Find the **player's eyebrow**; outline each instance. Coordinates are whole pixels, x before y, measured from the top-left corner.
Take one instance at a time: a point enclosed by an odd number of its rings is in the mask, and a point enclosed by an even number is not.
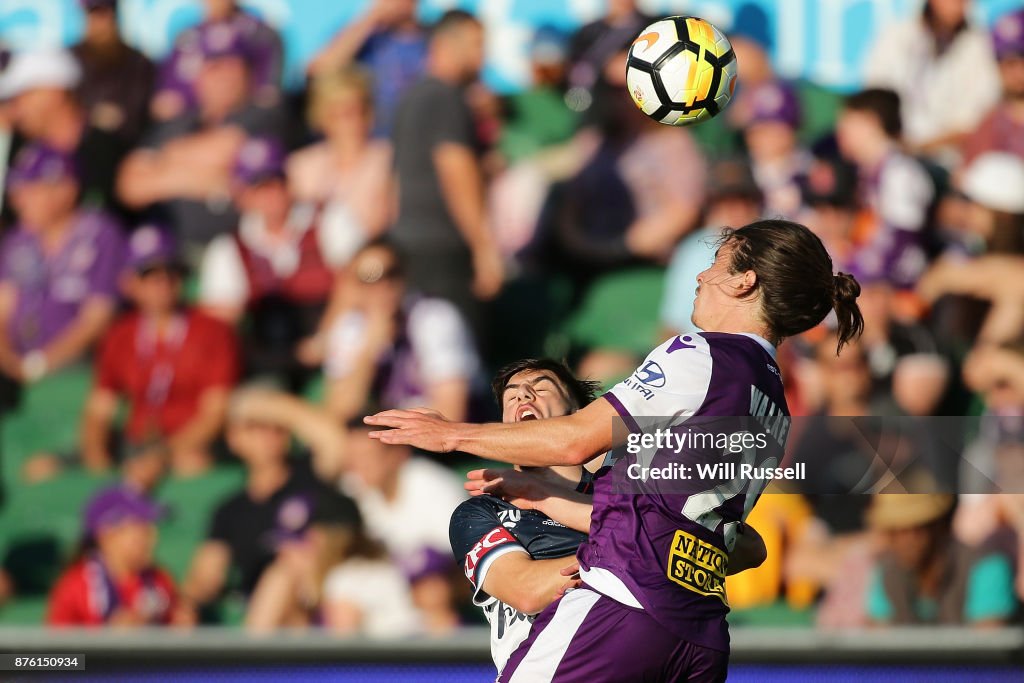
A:
[[[563,397],[567,396],[566,392],[556,378],[548,374],[542,374],[531,381],[524,382],[530,387],[534,387],[542,381],[547,381],[554,385],[555,387]],[[522,385],[519,383],[511,383],[506,385],[502,393],[504,395],[508,390],[517,388]]]

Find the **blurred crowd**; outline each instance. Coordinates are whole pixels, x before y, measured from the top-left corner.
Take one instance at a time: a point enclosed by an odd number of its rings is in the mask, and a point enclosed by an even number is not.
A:
[[[485,27],[470,14],[452,9],[429,27],[418,22],[416,0],[380,0],[336,33],[308,65],[304,90],[282,90],[282,40],[274,29],[230,0],[205,0],[203,22],[180,33],[167,58],[156,64],[122,41],[115,0],[80,0],[86,16],[84,38],[68,50],[4,52],[0,77],[0,420],[20,414],[34,385],[86,363],[92,372],[73,452],[33,454],[7,489],[86,471],[115,477],[84,508],[82,538],[49,596],[48,624],[189,624],[215,622],[217,601],[229,590],[244,596],[246,629],[321,626],[342,634],[445,633],[467,621],[468,587],[447,546],[448,517],[465,495],[452,462],[368,439],[360,418],[379,409],[426,405],[455,420],[491,420],[498,414],[485,388],[495,368],[522,357],[566,357],[581,376],[610,385],[631,372],[647,349],[690,326],[695,276],[707,266],[723,229],[778,215],[801,221],[820,234],[839,270],[857,276],[866,324],[864,338],[838,356],[828,323],[779,349],[792,411],[824,425],[796,436],[794,448],[835,460],[835,495],[852,490],[842,474],[852,439],[829,431],[825,416],[989,416],[994,426],[937,470],[945,491],[915,496],[765,495],[749,520],[767,540],[770,560],[761,568],[730,578],[729,596],[736,609],[785,603],[832,627],[881,623],[1004,623],[1014,619],[1024,590],[1024,503],[1015,495],[952,496],[970,471],[1017,473],[1024,411],[1024,9],[1002,16],[991,29],[971,24],[969,0],[926,0],[919,12],[880,33],[865,65],[863,90],[841,96],[778,76],[757,37],[730,34],[741,71],[735,99],[721,118],[690,130],[665,127],[641,115],[624,91],[626,51],[648,18],[629,0],[609,0],[605,16],[571,34],[542,26],[530,42],[530,85],[501,97],[482,85]],[[218,504],[186,574],[176,579],[153,563],[158,527],[168,511],[151,498],[167,478],[201,478],[242,464],[245,486]],[[608,334],[574,334],[574,324],[597,308]],[[20,593],[16,579],[0,570],[0,602]],[[651,321],[632,329],[633,309],[652,310]]]

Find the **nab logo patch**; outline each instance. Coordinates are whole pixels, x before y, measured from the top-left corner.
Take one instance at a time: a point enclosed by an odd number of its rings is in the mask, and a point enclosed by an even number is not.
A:
[[[646,365],[635,373],[639,381],[642,383],[655,388],[659,388],[665,386],[666,382],[666,377],[664,372],[659,364],[653,361],[648,361]]]

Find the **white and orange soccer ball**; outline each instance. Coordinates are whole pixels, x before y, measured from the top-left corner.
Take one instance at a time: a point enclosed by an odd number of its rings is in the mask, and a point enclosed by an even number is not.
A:
[[[698,17],[672,16],[646,26],[630,47],[627,65],[627,87],[634,102],[648,116],[666,125],[687,126],[711,118],[723,110],[732,98],[737,78],[737,61],[731,44],[724,34],[712,24]]]

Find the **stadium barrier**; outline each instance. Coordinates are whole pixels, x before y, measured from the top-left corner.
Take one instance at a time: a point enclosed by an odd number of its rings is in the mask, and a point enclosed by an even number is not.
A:
[[[406,638],[398,640],[342,639],[320,631],[279,632],[264,636],[253,636],[237,630],[207,627],[189,631],[170,629],[104,630],[50,630],[39,628],[0,628],[0,652],[24,654],[49,653],[84,653],[90,665],[145,668],[171,664],[245,665],[301,663],[336,664],[381,662],[398,663],[489,663],[489,635],[486,628],[468,628],[446,638]],[[799,628],[767,628],[733,627],[733,663],[770,664],[922,664],[991,665],[1012,666],[1024,665],[1024,628],[982,629],[950,628],[891,628],[851,631],[830,631]]]

